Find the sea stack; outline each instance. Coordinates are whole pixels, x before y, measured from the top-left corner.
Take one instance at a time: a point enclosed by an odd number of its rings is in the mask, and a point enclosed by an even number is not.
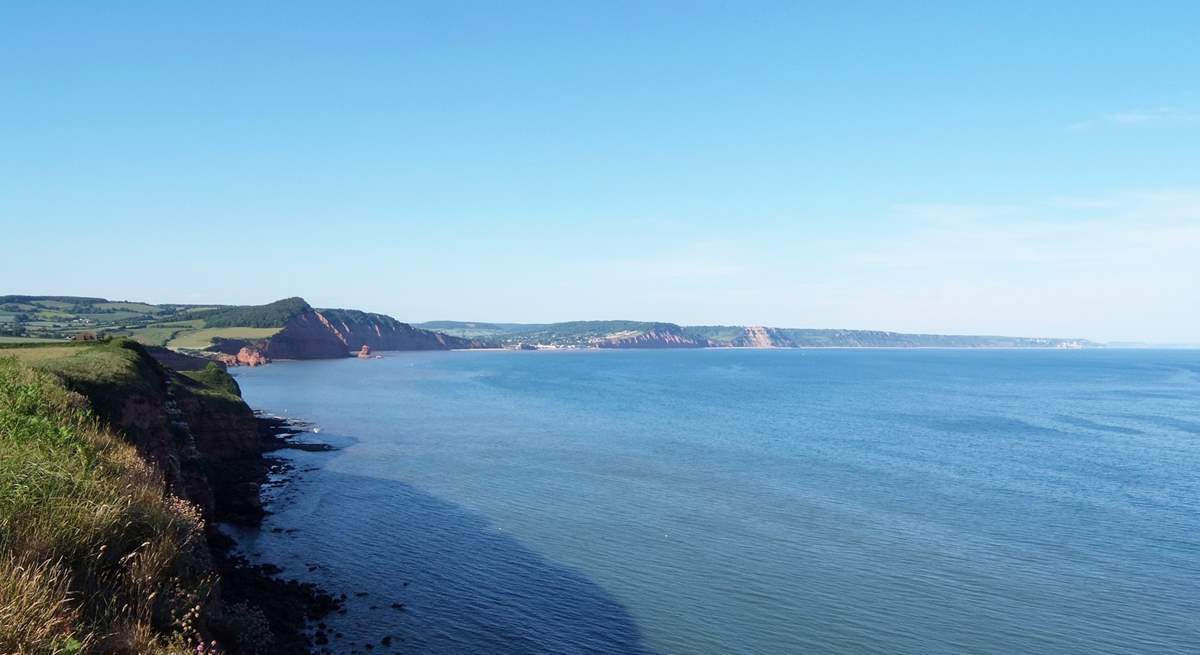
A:
[[[370,349],[368,345],[364,344],[361,349],[357,354],[357,357],[363,359],[370,358],[371,353]]]

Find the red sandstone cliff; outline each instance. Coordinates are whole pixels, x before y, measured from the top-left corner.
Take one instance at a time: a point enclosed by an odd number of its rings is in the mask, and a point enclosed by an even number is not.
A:
[[[402,350],[438,350],[478,347],[476,342],[414,327],[385,315],[338,309],[320,310],[310,309],[290,317],[279,332],[267,339],[253,340],[216,338],[210,350],[220,354],[217,358],[229,365],[255,365],[275,359],[317,359],[346,357],[367,347],[371,351]]]
[[[234,395],[216,394],[200,383],[175,371],[200,369],[211,364],[206,360],[182,355],[163,349],[129,345],[137,352],[141,379],[139,385],[112,389],[77,381],[69,384],[90,399],[98,416],[122,432],[133,442],[141,456],[164,472],[170,491],[197,504],[207,518],[221,517],[225,520],[253,522],[262,515],[257,474],[262,463],[257,421],[249,407]]]

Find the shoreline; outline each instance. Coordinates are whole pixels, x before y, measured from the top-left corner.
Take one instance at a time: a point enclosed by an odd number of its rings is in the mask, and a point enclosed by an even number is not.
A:
[[[344,610],[345,594],[336,596],[314,583],[282,577],[282,568],[274,562],[251,560],[236,537],[220,526],[212,526],[208,539],[215,566],[222,582],[222,591],[229,602],[250,604],[259,608],[267,620],[273,640],[269,652],[280,655],[296,653],[315,653],[322,642],[320,628],[314,633],[311,628],[328,615]],[[295,482],[295,467],[283,458],[272,454],[285,450],[324,452],[335,450],[332,444],[297,442],[294,437],[311,431],[311,425],[253,409],[260,449],[254,472],[260,503],[265,489],[285,486]],[[217,516],[218,523],[261,531],[270,512],[265,511],[251,519],[237,515]],[[222,635],[224,640],[237,639],[238,635]]]
[[[312,655],[331,653],[334,643],[351,653],[369,652],[376,648],[389,649],[397,638],[394,633],[383,632],[370,639],[353,639],[336,630],[332,624],[336,616],[349,614],[351,597],[366,597],[368,592],[355,588],[350,582],[325,580],[320,583],[282,577],[283,569],[269,558],[254,555],[244,548],[237,535],[218,529],[222,559],[226,557],[229,567],[221,570],[222,576],[231,575],[236,587],[234,599],[250,601],[262,609],[271,623],[273,633],[282,640],[269,651],[273,655],[308,653]],[[282,497],[282,488],[297,481],[300,473],[317,470],[313,468],[297,469],[295,463],[275,453],[287,450],[310,452],[331,452],[339,448],[324,442],[298,441],[297,436],[316,433],[317,425],[309,421],[272,414],[262,410],[253,410],[260,433],[263,460],[260,499],[269,494],[276,499]],[[256,524],[233,524],[271,539],[292,537],[294,530],[264,525],[274,511],[267,509]],[[400,612],[407,611],[407,600],[400,595],[378,601],[381,605]],[[304,562],[310,573],[316,568],[325,568],[324,561]],[[335,593],[329,585],[340,587]]]

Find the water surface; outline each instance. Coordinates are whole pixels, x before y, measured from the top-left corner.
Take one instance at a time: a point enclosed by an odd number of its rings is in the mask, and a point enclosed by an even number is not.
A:
[[[372,641],[376,652],[658,655],[804,653],[1200,653],[1200,351],[674,350],[664,351],[387,353],[386,359],[280,363],[235,371],[250,405],[316,423],[338,452],[288,454],[305,473],[277,499],[263,532],[243,535],[247,550],[284,566],[287,573],[351,594],[348,612],[327,622],[345,635],[330,646],[343,654]]]

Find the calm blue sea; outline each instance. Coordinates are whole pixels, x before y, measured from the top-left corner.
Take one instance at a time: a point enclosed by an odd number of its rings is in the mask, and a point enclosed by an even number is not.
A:
[[[236,371],[247,401],[258,409],[318,423],[321,438],[342,448],[332,453],[288,452],[301,474],[272,499],[273,514],[260,532],[240,534],[247,552],[284,566],[286,573],[350,595],[347,613],[329,618],[334,652],[380,653],[662,655],[932,653],[1200,653],[1200,351],[661,350],[657,351],[388,353],[380,360],[286,362]]]

